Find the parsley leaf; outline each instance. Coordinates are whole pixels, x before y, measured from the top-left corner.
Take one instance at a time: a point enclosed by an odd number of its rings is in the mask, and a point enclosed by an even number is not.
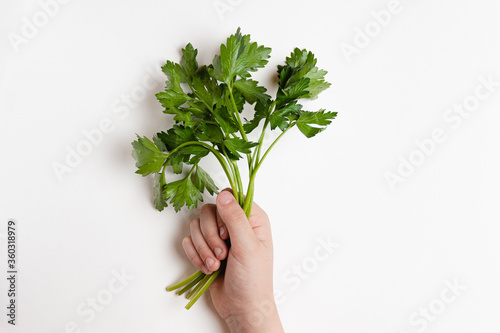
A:
[[[279,86],[284,95],[300,95],[298,98],[306,97],[312,99],[317,98],[318,94],[328,88],[331,84],[325,81],[325,76],[327,72],[316,67],[317,60],[312,52],[302,49],[296,48],[286,60],[286,65],[279,65],[278,68]]]
[[[223,146],[229,150],[230,154],[229,154],[232,158],[236,160],[241,158],[241,155],[237,152],[240,152],[244,154],[248,154],[251,153],[251,148],[256,146],[257,144],[258,143],[246,141],[242,139],[238,138],[231,138],[224,140],[223,144]]]
[[[298,128],[306,137],[310,138],[314,136],[325,129],[331,122],[336,116],[338,114],[335,112],[327,112],[323,109],[316,112],[302,111],[296,123]],[[314,127],[310,125],[318,125]]]
[[[198,189],[193,183],[191,177],[191,172],[186,178],[166,184],[164,190],[164,197],[173,205],[176,212],[178,211],[185,205],[190,209],[197,207],[198,201],[202,201],[202,197],[201,193]]]
[[[287,104],[279,109],[275,110],[270,116],[270,125],[272,130],[278,127],[283,130],[287,127],[291,119],[290,116],[293,115],[298,115],[302,105],[298,104],[296,100],[295,100],[288,104]]]
[[[155,173],[154,176],[154,190],[153,188],[154,196],[154,204],[155,208],[159,211],[161,211],[166,207],[168,206],[163,193],[164,188],[166,185],[164,175],[163,173]]]
[[[264,87],[258,86],[258,82],[250,79],[240,79],[234,83],[234,87],[240,91],[245,99],[248,103],[253,104],[258,100],[265,103],[271,99],[271,97],[264,93],[268,90]]]
[[[138,140],[134,141],[132,144],[133,148],[132,155],[136,162],[136,167],[139,169],[135,172],[146,177],[146,175],[160,171],[167,157],[152,141],[145,137],[141,138],[141,137],[137,135]]]
[[[220,55],[215,55],[213,62],[213,74],[215,78],[227,84],[231,84],[237,75],[243,78],[248,78],[251,72],[255,71],[259,68],[263,67],[267,64],[271,49],[263,46],[258,46],[256,42],[250,44],[250,35],[241,35],[239,27],[236,34],[230,36],[227,40],[226,44],[221,45],[220,50]]]
[[[219,189],[213,180],[206,171],[204,171],[201,167],[197,166],[196,165],[195,181],[195,185],[198,190],[202,193],[203,193],[205,189],[212,195],[216,193],[218,193]]]
[[[251,133],[254,129],[258,127],[259,124],[262,119],[267,119],[270,115],[269,111],[270,105],[267,104],[260,101],[257,101],[255,108],[254,118],[250,120],[246,120],[246,122],[243,126],[244,129],[246,133]]]
[[[182,82],[187,82],[191,81],[195,73],[198,69],[198,64],[196,58],[198,51],[193,47],[191,43],[188,43],[184,49],[182,49],[182,57],[180,62],[180,66],[182,69],[185,75]]]

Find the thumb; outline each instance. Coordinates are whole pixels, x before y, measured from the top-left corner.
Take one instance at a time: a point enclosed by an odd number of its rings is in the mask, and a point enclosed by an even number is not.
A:
[[[218,213],[225,224],[228,230],[231,241],[231,246],[238,247],[248,248],[254,239],[255,235],[251,226],[243,210],[238,203],[232,193],[228,191],[222,191],[218,196],[216,201]]]

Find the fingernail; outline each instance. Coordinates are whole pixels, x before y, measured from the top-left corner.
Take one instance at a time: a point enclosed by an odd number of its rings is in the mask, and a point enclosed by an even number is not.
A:
[[[221,205],[226,205],[232,201],[233,199],[234,201],[234,196],[230,193],[227,191],[222,191],[218,196],[218,200]]]
[[[220,227],[219,232],[220,232],[220,236],[222,236],[224,234],[225,230],[225,228],[224,227]]]
[[[222,249],[217,247],[214,249],[214,252],[216,256],[216,257],[220,259],[220,255],[222,254]]]
[[[214,264],[215,263],[214,259],[213,259],[209,257],[210,258],[207,258],[205,263],[208,269],[211,270],[211,268]]]

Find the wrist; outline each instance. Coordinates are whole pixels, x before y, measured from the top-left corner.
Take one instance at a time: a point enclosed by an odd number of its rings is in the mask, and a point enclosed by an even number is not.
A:
[[[264,301],[253,307],[244,313],[230,315],[225,320],[229,328],[231,333],[280,333],[284,332],[275,303],[270,301]]]

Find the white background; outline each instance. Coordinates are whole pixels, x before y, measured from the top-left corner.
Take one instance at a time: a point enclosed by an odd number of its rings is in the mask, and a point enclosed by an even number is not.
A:
[[[164,83],[150,80],[168,58],[178,62],[181,48],[191,41],[199,51],[199,64],[209,63],[225,38],[240,26],[252,39],[273,49],[269,65],[254,76],[271,87],[276,68],[295,46],[312,49],[333,85],[317,99],[304,105],[313,111],[323,107],[340,113],[329,129],[311,140],[294,130],[276,147],[259,173],[255,198],[271,216],[275,245],[275,287],[279,294],[279,309],[286,332],[379,332],[383,333],[444,332],[492,332],[500,330],[499,198],[500,89],[498,85],[464,118],[445,118],[453,104],[476,101],[474,91],[488,92],[481,84],[480,77],[500,82],[500,2],[491,0],[455,1],[403,0],[382,29],[370,12],[387,10],[388,1],[153,1],[69,1],[44,23],[40,2],[31,1],[2,1],[0,8],[0,137],[0,241],[2,272],[6,272],[6,225],[9,218],[18,221],[18,325],[6,325],[7,283],[0,273],[1,332],[225,332],[206,295],[188,312],[183,307],[187,300],[165,292],[164,287],[194,271],[184,255],[179,241],[188,233],[188,222],[197,212],[155,211],[152,205],[151,179],[136,175],[130,144],[136,133],[149,137],[172,124],[154,97]],[[72,170],[57,178],[54,163],[66,164],[67,153],[87,140],[82,132],[95,130],[103,119],[110,119],[113,127]],[[91,318],[76,311],[98,295],[103,298],[115,272],[123,271],[134,278]],[[414,141],[430,140],[435,129],[441,129],[446,139],[425,156]],[[388,172],[397,175],[402,160],[411,159],[419,164],[397,181],[392,189],[386,178]],[[319,263],[314,250],[329,238],[340,246]],[[39,28],[15,48],[8,38],[23,36],[23,27],[36,17]],[[146,97],[124,110],[123,97],[146,90]],[[209,159],[204,166],[212,173],[221,175],[216,163]],[[300,278],[291,271],[295,265],[310,272]],[[346,56],[341,47],[357,47],[357,53]],[[368,42],[358,35],[365,28],[371,29]],[[447,284],[457,283],[467,289],[453,292]],[[144,89],[143,81],[155,82],[154,88]],[[428,320],[418,312],[430,307]],[[220,187],[227,185],[220,176],[215,176]]]

